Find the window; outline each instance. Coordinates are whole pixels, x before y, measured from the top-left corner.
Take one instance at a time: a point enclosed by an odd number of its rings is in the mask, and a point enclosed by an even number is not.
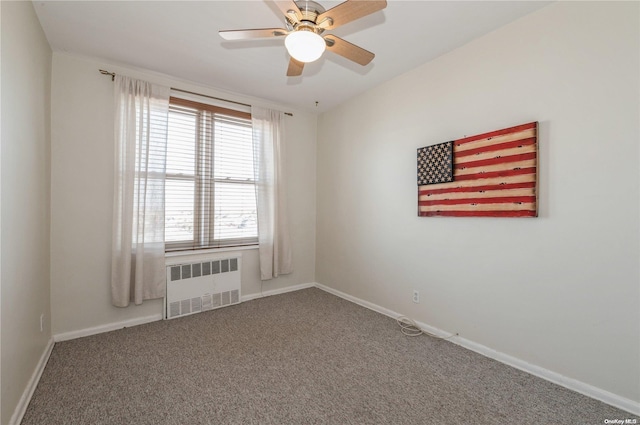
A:
[[[232,110],[171,97],[169,112],[165,197],[165,242],[167,251],[250,245],[257,244],[258,231],[257,226],[251,117],[249,113]]]

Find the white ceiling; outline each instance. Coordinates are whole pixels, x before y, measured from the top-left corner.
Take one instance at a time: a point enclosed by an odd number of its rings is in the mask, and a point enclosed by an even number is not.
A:
[[[284,22],[281,13],[271,1],[235,1],[34,1],[34,6],[48,40],[53,50],[73,53],[155,71],[203,85],[249,95],[311,111],[325,111],[364,91],[429,61],[549,3],[538,1],[413,1],[389,0],[386,9],[340,27],[330,32],[375,53],[377,57],[364,68],[328,51],[319,61],[306,65],[302,77],[286,77],[288,58],[282,38],[241,41],[224,41],[218,34],[219,30],[234,29],[283,27]],[[341,2],[318,0],[327,10]]]

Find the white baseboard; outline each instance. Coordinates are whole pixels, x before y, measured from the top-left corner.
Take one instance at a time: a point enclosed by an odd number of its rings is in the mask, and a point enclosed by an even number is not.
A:
[[[282,288],[265,291],[261,293],[256,293],[242,296],[241,301],[243,302],[275,295],[277,295],[309,288],[315,287],[317,285],[314,283],[303,283],[305,284],[300,284],[286,287]]]
[[[395,319],[403,315],[401,315],[393,311],[380,306],[361,299],[350,295],[335,289],[331,288],[319,283],[315,283],[315,287],[330,293],[344,299],[387,316]]]
[[[453,336],[446,340],[468,349],[551,382],[626,411],[636,415],[640,415],[640,403],[623,397],[591,385],[560,374],[490,348],[459,336]],[[316,287],[334,295],[395,319],[403,315],[380,306],[318,283],[314,283]],[[421,322],[416,322],[423,330],[440,337],[448,337],[452,334]]]
[[[94,327],[56,334],[53,336],[54,342],[60,342],[102,333],[139,325],[161,320],[163,319],[163,314],[159,314],[123,321],[111,323]],[[242,302],[265,297],[314,287],[316,283],[307,283],[266,291],[260,293],[244,295],[240,298]]]
[[[117,322],[79,330],[57,334],[53,336],[54,341],[57,342],[65,341],[83,337],[121,329],[126,327],[130,327],[148,323],[164,319],[162,313],[158,314]]]
[[[640,415],[640,403],[620,396],[599,388],[535,365],[464,338],[457,336],[452,336],[448,341],[551,382],[637,415]],[[26,390],[22,397],[10,424],[19,424],[52,350],[54,341],[59,342],[157,321],[162,319],[162,314],[158,314],[140,318],[69,332],[54,335],[50,341]],[[380,306],[318,283],[313,282],[241,296],[242,302],[304,289],[315,287],[349,301],[392,318],[399,318],[401,314]],[[428,332],[440,337],[450,337],[450,333],[421,322],[416,322],[420,327]]]
[[[164,316],[161,314],[154,315],[107,324],[84,329],[56,334],[50,339],[29,381],[9,422],[9,425],[19,425],[24,415],[46,365],[54,346],[55,342],[60,342],[116,330],[162,320]],[[242,296],[242,302],[246,301],[314,287],[316,283],[307,283],[266,291],[259,293]]]
[[[603,402],[636,415],[640,415],[640,403],[631,400],[583,382],[560,374],[509,355],[492,349],[488,347],[460,337],[453,337],[448,340],[454,343],[468,349],[546,380],[566,388]],[[428,331],[430,327],[426,326],[423,328]],[[425,326],[421,323],[417,322],[420,327]]]
[[[47,363],[54,346],[54,339],[50,338],[25,389],[8,424],[11,425],[19,425],[23,418],[27,408]]]

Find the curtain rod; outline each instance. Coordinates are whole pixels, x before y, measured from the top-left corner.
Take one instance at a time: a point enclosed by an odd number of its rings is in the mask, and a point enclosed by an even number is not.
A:
[[[251,107],[252,105],[244,103],[233,101],[212,96],[206,95],[185,90],[174,88],[172,86],[171,90],[184,93],[191,94],[208,98],[222,101],[240,105],[244,106]],[[104,75],[108,75],[112,77],[112,81],[114,81],[116,75],[115,73],[100,69],[99,72]],[[289,112],[284,112],[284,114],[289,116],[293,116],[293,114]]]

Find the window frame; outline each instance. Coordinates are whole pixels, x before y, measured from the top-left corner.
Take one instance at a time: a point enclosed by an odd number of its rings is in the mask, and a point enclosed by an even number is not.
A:
[[[214,239],[215,223],[215,188],[217,183],[246,184],[256,186],[255,178],[244,179],[222,178],[215,178],[213,170],[215,155],[215,143],[212,130],[210,139],[202,136],[207,131],[201,126],[206,125],[207,118],[201,113],[206,112],[248,120],[251,129],[251,113],[171,96],[169,103],[169,107],[185,108],[186,113],[195,113],[196,119],[195,163],[194,174],[174,173],[165,172],[165,180],[188,180],[193,181],[194,189],[194,199],[193,238],[189,240],[167,242],[165,236],[165,253],[185,251],[193,251],[258,246],[258,235],[248,238]],[[203,237],[203,227],[209,228],[208,235]],[[208,162],[213,166],[208,170],[204,166]],[[209,244],[203,245],[203,239],[209,240]],[[209,203],[208,207],[203,208],[203,203]],[[201,178],[206,182],[197,181]],[[208,160],[202,157],[209,156]],[[207,184],[211,185],[207,190]]]

